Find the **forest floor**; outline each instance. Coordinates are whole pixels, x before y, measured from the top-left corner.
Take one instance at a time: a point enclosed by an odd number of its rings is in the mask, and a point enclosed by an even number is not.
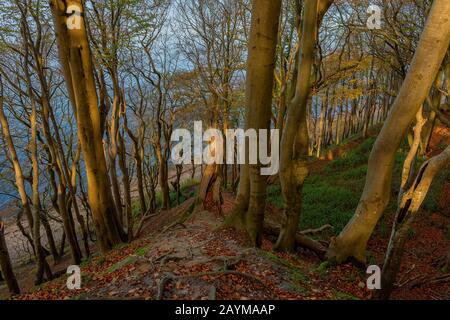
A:
[[[106,255],[95,253],[81,265],[83,287],[79,290],[67,290],[66,275],[37,287],[32,286],[33,264],[28,264],[17,269],[17,277],[24,293],[14,299],[253,299],[371,299],[374,292],[366,288],[367,271],[350,264],[335,266],[321,261],[314,253],[300,248],[296,254],[280,254],[272,251],[274,238],[265,237],[261,249],[249,248],[246,236],[236,230],[222,227],[224,221],[233,209],[233,194],[225,192],[221,215],[210,205],[206,205],[206,210],[189,216],[185,215],[194,201],[191,197],[179,206],[151,218],[144,225],[137,240],[117,247]],[[396,299],[450,299],[449,275],[444,273],[440,265],[450,248],[450,174],[448,168],[434,184],[420,217],[411,230],[402,265],[392,297]],[[330,223],[334,228],[323,233],[316,239],[326,241],[339,232],[351,216],[361,193],[367,166],[367,157],[375,138],[366,139],[356,138],[333,150],[333,156],[311,163],[311,174],[304,188],[304,202],[300,229],[315,228]],[[368,250],[368,263],[381,265],[389,238],[391,224],[395,210],[396,184],[394,180],[392,201],[369,243]],[[270,185],[266,218],[279,222],[282,206],[279,185]],[[431,144],[431,152],[435,152],[450,141],[449,131],[439,128],[434,132]],[[67,256],[54,270],[64,270],[71,262]],[[404,158],[401,150],[396,163],[395,177]],[[0,290],[0,298],[6,294],[4,286]],[[193,192],[191,185],[185,192]]]

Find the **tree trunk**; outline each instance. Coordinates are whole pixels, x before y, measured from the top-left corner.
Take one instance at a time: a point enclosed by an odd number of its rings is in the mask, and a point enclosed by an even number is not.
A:
[[[318,17],[323,16],[331,4],[331,1],[323,1],[319,7],[319,1],[315,0],[306,0],[304,10],[300,43],[302,44],[299,54],[299,62],[297,84],[294,97],[289,106],[287,112],[285,128],[282,136],[281,143],[280,174],[279,174],[285,207],[283,212],[283,216],[280,234],[274,249],[281,251],[294,251],[295,247],[295,236],[298,229],[302,199],[301,194],[304,181],[308,174],[307,163],[306,158],[308,154],[308,143],[307,112],[308,100],[311,90],[311,74],[314,58],[314,50],[321,19]]]
[[[79,140],[81,144],[86,167],[89,203],[92,211],[94,223],[101,249],[104,253],[123,240],[123,234],[119,226],[112,199],[108,176],[101,132],[101,125],[96,88],[94,80],[91,54],[85,28],[84,13],[84,8],[81,0],[51,0],[50,5],[52,12],[55,26],[61,64],[69,95],[76,116]],[[80,29],[68,29],[65,10],[69,4],[78,6],[81,12],[80,17]]]
[[[30,119],[31,127],[31,139],[30,144],[32,163],[32,171],[33,175],[32,180],[32,190],[33,212],[33,236],[36,260],[36,272],[35,285],[39,285],[43,283],[44,279],[44,274],[46,261],[41,242],[40,221],[41,223],[40,212],[41,207],[40,203],[39,184],[39,167],[37,151],[37,117],[36,106],[33,97],[30,96],[32,108]],[[31,91],[31,87],[29,87],[29,91]]]
[[[381,299],[388,299],[392,291],[394,285],[395,279],[400,267],[405,245],[408,235],[408,231],[415,219],[417,218],[418,212],[428,192],[433,179],[439,171],[450,163],[450,147],[447,147],[443,152],[424,163],[420,169],[414,182],[407,192],[405,192],[400,202],[395,218],[391,236],[382,270],[382,277],[381,281],[382,287],[380,295]]]
[[[115,93],[113,104],[111,120],[111,124],[108,132],[109,134],[109,145],[108,149],[109,159],[110,179],[111,179],[112,190],[115,206],[117,217],[122,228],[123,226],[123,207],[122,203],[117,170],[117,157],[119,150],[118,141],[119,137],[119,122],[120,100],[119,96]]]
[[[9,254],[4,235],[5,226],[3,222],[0,222],[0,266],[1,271],[0,275],[2,275],[6,282],[10,293],[13,294],[20,294],[20,289],[13,270]]]
[[[79,163],[81,150],[80,146],[78,146],[75,155],[70,173],[69,181],[71,197],[70,205],[73,205],[78,222],[81,228],[84,246],[86,257],[90,257],[89,238],[89,233],[87,221],[85,222],[83,216],[80,212],[78,207],[76,194],[77,186],[76,180],[77,174],[77,167]],[[89,212],[86,209],[85,214],[87,218],[89,213]],[[80,255],[81,257],[81,252]]]
[[[429,114],[428,121],[425,126],[421,136],[420,147],[420,155],[426,155],[433,131],[435,127],[436,121],[436,114],[435,109],[439,109],[441,104],[442,95],[443,85],[443,78],[444,72],[442,69],[438,74],[436,78],[435,85],[435,90],[431,96],[427,99],[430,116]],[[446,78],[448,83],[448,78]]]
[[[52,229],[51,228],[50,224],[45,214],[43,212],[41,215],[42,226],[43,224],[46,233],[47,239],[49,245],[50,251],[53,257],[54,262],[55,266],[59,261],[61,257],[59,255],[57,250],[55,241]]]
[[[282,0],[253,0],[252,5],[252,16],[247,65],[246,92],[246,111],[248,128],[259,129],[270,129],[272,96],[274,81],[274,71],[278,29]],[[248,195],[248,208],[245,217],[245,226],[252,242],[256,246],[260,246],[263,228],[266,194],[266,177],[260,174],[261,164],[259,163],[245,166],[241,174],[241,181],[242,187],[240,195],[245,201]],[[246,182],[246,174],[249,178]]]
[[[328,89],[326,95],[325,100],[322,101],[319,122],[319,129],[317,145],[316,157],[319,158],[321,157],[322,142],[323,140],[325,125],[325,116],[327,108],[328,100]]]
[[[450,249],[445,260],[443,270],[445,271],[443,272],[448,272],[450,269]]]
[[[122,182],[124,190],[126,219],[126,232],[128,237],[128,241],[131,241],[133,237],[133,225],[132,206],[131,191],[130,180],[126,161],[126,148],[123,135],[119,133],[119,144],[118,142],[119,150],[119,165],[121,169],[122,173]]]
[[[351,256],[362,262],[366,261],[365,253],[368,239],[371,235],[389,200],[393,165],[396,152],[409,126],[417,112],[424,102],[429,92],[449,45],[450,39],[450,2],[446,0],[435,0],[433,4],[430,14],[408,73],[386,121],[375,143],[370,155],[365,187],[354,216],[342,231],[337,238],[333,240],[327,253],[328,259],[343,262]]]

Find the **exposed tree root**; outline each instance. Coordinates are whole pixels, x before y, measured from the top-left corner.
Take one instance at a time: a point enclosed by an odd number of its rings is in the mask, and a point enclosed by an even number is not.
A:
[[[161,212],[160,210],[159,212],[152,214],[145,213],[143,217],[142,217],[136,230],[134,233],[133,238],[135,239],[139,236],[141,231],[143,227],[145,222],[154,217],[158,216]],[[148,211],[150,210],[149,208]]]
[[[164,233],[174,227],[178,225],[180,225],[184,228],[186,228],[186,226],[184,224],[189,218],[193,214],[195,206],[195,202],[193,202],[188,208],[182,215],[182,216],[162,229],[161,233]]]
[[[160,267],[162,267],[162,266],[170,261],[178,261],[183,260],[187,258],[187,256],[168,255],[167,255],[160,259]]]
[[[319,228],[313,229],[308,229],[300,231],[299,233],[306,236],[307,235],[312,235],[317,234],[329,229],[333,229],[333,226],[328,224],[326,224]]]
[[[314,252],[319,258],[323,260],[325,256],[327,249],[319,242],[305,235],[298,231],[295,237],[295,242],[296,246],[308,249]],[[279,236],[280,228],[281,227],[267,224],[264,227],[264,233],[274,236]]]
[[[450,273],[445,274],[433,277],[429,277],[423,276],[419,278],[415,281],[411,285],[412,288],[416,287],[420,287],[427,284],[436,284],[444,282],[450,282]]]

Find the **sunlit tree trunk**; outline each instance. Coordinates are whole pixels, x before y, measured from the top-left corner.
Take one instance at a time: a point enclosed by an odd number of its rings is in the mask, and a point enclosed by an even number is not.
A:
[[[365,253],[368,240],[372,233],[388,202],[391,188],[392,171],[396,152],[410,125],[429,92],[449,45],[450,39],[450,2],[446,0],[436,0],[434,2],[408,73],[383,127],[375,143],[369,158],[368,170],[364,190],[354,216],[338,236],[333,240],[327,253],[327,257],[338,262],[342,262],[352,257],[362,262],[366,261]]]
[[[322,143],[324,138],[325,124],[325,118],[328,105],[328,91],[327,89],[326,95],[324,99],[321,104],[321,110],[319,118],[319,125],[318,123],[319,129],[317,141],[317,146],[316,157],[319,158],[321,157]]]
[[[21,202],[23,212],[24,212],[28,222],[29,228],[31,229],[33,225],[33,218],[30,206],[26,192],[23,173],[17,154],[14,143],[11,136],[9,124],[6,117],[4,112],[3,97],[3,85],[1,82],[1,76],[0,79],[0,85],[1,89],[0,100],[0,122],[2,129],[3,137],[9,150],[10,158],[14,170],[16,186],[18,191]],[[34,250],[34,245],[32,240],[30,236],[26,234],[25,230],[23,230],[23,234],[28,236],[31,245]]]
[[[31,149],[32,167],[33,176],[32,183],[33,218],[34,223],[33,226],[33,236],[36,259],[36,275],[35,284],[38,285],[44,281],[44,274],[46,265],[46,261],[41,242],[40,221],[41,223],[40,214],[41,206],[40,202],[39,183],[39,167],[37,151],[37,142],[36,138],[37,134],[37,115],[35,103],[36,102],[32,101],[32,110],[30,118],[31,128],[31,140],[30,145]],[[49,275],[51,279],[51,273]]]
[[[436,123],[436,114],[435,110],[440,108],[442,96],[443,84],[444,68],[438,72],[438,74],[436,78],[434,92],[429,96],[427,100],[428,108],[429,112],[428,121],[425,126],[421,136],[420,143],[420,154],[424,155],[427,153],[430,140],[434,130]],[[448,59],[449,61],[450,57],[447,53]]]
[[[253,0],[252,5],[252,19],[248,51],[246,89],[246,127],[256,129],[268,129],[270,125],[275,59],[281,2],[280,0]],[[242,201],[244,211],[248,200],[248,207],[243,221],[253,244],[257,246],[261,245],[261,239],[263,228],[266,192],[266,177],[260,174],[261,164],[243,166],[241,173],[241,178],[238,196],[238,201]]]
[[[80,141],[86,166],[86,173],[88,185],[88,194],[90,207],[92,211],[94,223],[101,248],[104,253],[123,240],[123,233],[120,229],[112,199],[101,133],[101,125],[96,88],[94,80],[91,54],[87,38],[84,19],[84,8],[81,0],[51,0],[50,5],[52,12],[55,26],[61,64],[69,94],[77,121],[79,141]],[[68,29],[66,10],[69,5],[76,5],[81,12],[77,18],[80,20],[80,28]]]

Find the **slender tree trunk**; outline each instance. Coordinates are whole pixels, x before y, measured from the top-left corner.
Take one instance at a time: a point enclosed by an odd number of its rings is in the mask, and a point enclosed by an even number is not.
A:
[[[86,167],[86,173],[88,184],[88,193],[90,206],[101,249],[104,253],[123,240],[123,233],[120,229],[112,199],[108,176],[101,132],[101,123],[96,89],[93,74],[92,60],[85,27],[84,14],[84,8],[81,0],[51,0],[50,5],[52,12],[55,26],[60,58],[63,71],[69,95],[77,121],[79,140],[81,144]],[[65,11],[69,4],[78,6],[81,12],[80,17],[80,29],[67,29],[67,17]]]
[[[246,120],[248,128],[257,129],[269,129],[270,125],[271,115],[272,96],[274,81],[274,71],[278,29],[282,1],[278,0],[254,0],[252,3],[252,17],[247,65],[246,92],[246,108],[248,117]],[[242,190],[244,194],[239,195],[249,199],[247,212],[245,216],[245,226],[252,242],[256,246],[260,246],[263,228],[266,194],[266,177],[260,174],[261,166],[258,160],[258,164],[252,164],[244,167],[241,173]],[[245,180],[248,174],[248,181]]]
[[[122,173],[122,182],[124,190],[126,219],[126,225],[127,229],[128,241],[131,241],[133,236],[133,225],[132,206],[131,191],[130,180],[126,161],[126,148],[123,136],[122,134],[119,134],[119,163]]]
[[[2,131],[4,139],[8,147],[10,153],[10,157],[14,170],[16,186],[20,197],[23,211],[24,212],[28,222],[28,226],[33,234],[34,221],[30,204],[26,192],[23,173],[17,154],[14,143],[11,136],[10,131],[9,124],[4,113],[3,98],[3,86],[0,79],[0,85],[1,89],[0,96],[0,123],[2,127]],[[19,215],[17,220],[19,228],[24,236],[28,239],[33,250],[33,253],[36,254],[36,251],[34,239],[28,234],[22,226],[20,222],[20,217]]]
[[[144,184],[143,161],[145,153],[144,147],[144,143],[145,125],[141,117],[139,120],[139,126],[138,131],[136,136],[129,128],[128,125],[128,121],[126,113],[124,113],[124,127],[128,135],[131,139],[133,144],[133,154],[136,165],[136,172],[138,193],[140,208],[141,215],[145,215],[147,212],[147,208],[144,191]]]
[[[32,103],[31,101],[32,109],[30,118],[31,128],[31,140],[30,144],[31,148],[32,168],[33,175],[32,184],[33,217],[34,222],[33,227],[33,236],[36,259],[36,272],[35,285],[40,285],[44,280],[44,271],[46,261],[41,242],[40,221],[40,211],[41,205],[40,205],[39,182],[39,165],[37,155],[37,117],[36,106],[31,95]]]
[[[119,122],[120,102],[119,97],[116,93],[114,97],[112,112],[111,123],[109,130],[109,146],[108,150],[109,158],[109,162],[110,176],[114,201],[118,220],[122,228],[123,224],[123,207],[122,203],[117,170],[117,156],[119,152],[118,149]]]
[[[77,175],[77,169],[79,162],[81,153],[81,149],[79,145],[78,145],[73,162],[71,170],[69,180],[70,178],[71,198],[71,205],[73,204],[75,210],[75,214],[78,222],[81,228],[84,246],[86,257],[90,257],[89,238],[88,223],[84,221],[83,215],[80,213],[77,201],[76,193],[77,187],[76,179]],[[89,212],[87,209],[85,212],[86,217],[88,217]],[[80,255],[81,257],[81,252]]]
[[[13,270],[9,254],[4,235],[5,225],[4,223],[0,221],[0,266],[1,271],[0,275],[2,275],[7,284],[9,292],[12,294],[20,294],[20,289]]]
[[[145,199],[144,190],[144,182],[142,166],[142,161],[141,152],[143,155],[143,150],[142,152],[138,149],[136,152],[135,158],[136,164],[136,172],[138,183],[138,191],[141,213],[144,214],[147,212],[147,207]]]
[[[442,96],[441,90],[443,89],[443,78],[444,72],[442,69],[438,74],[436,78],[435,85],[435,92],[427,99],[430,116],[429,114],[428,121],[424,128],[420,141],[420,151],[421,155],[426,155],[430,140],[434,130],[436,122],[436,113],[434,110],[440,108]]]
[[[168,182],[168,172],[167,163],[162,153],[161,143],[157,141],[156,146],[156,153],[158,161],[159,174],[158,175],[159,181],[159,185],[161,190],[162,198],[162,203],[161,205],[162,209],[166,209],[170,208],[170,192]]]
[[[400,204],[395,217],[394,224],[384,263],[382,270],[382,276],[381,283],[382,287],[380,297],[383,299],[388,299],[392,291],[397,273],[398,273],[404,251],[404,247],[408,237],[408,231],[416,218],[419,210],[429,190],[431,184],[434,178],[439,171],[450,163],[450,147],[447,147],[443,152],[424,163],[419,171],[415,180],[412,185],[400,200]]]
[[[321,157],[322,144],[325,128],[325,117],[327,108],[328,100],[328,89],[326,95],[325,100],[322,101],[320,116],[319,121],[319,130],[317,146],[317,150],[316,157],[319,158]]]
[[[308,174],[307,164],[306,160],[308,145],[307,114],[308,99],[311,91],[311,74],[314,58],[314,50],[317,39],[318,29],[320,25],[320,17],[324,14],[331,4],[331,1],[327,2],[314,0],[306,0],[303,15],[302,30],[300,42],[301,44],[297,83],[294,97],[289,106],[287,111],[286,122],[281,141],[280,174],[279,173],[285,207],[284,209],[280,233],[274,249],[281,251],[293,251],[295,247],[295,235],[298,229],[298,225],[300,216],[302,199],[301,194],[304,181]],[[321,6],[318,2],[322,2]]]
[[[443,272],[448,272],[450,269],[450,249],[445,260],[443,270],[445,271]]]
[[[41,220],[45,230],[51,254],[52,254],[54,262],[54,264],[58,264],[59,261],[61,257],[59,255],[57,250],[55,241],[52,229],[51,228],[50,224],[45,214],[41,212]]]

